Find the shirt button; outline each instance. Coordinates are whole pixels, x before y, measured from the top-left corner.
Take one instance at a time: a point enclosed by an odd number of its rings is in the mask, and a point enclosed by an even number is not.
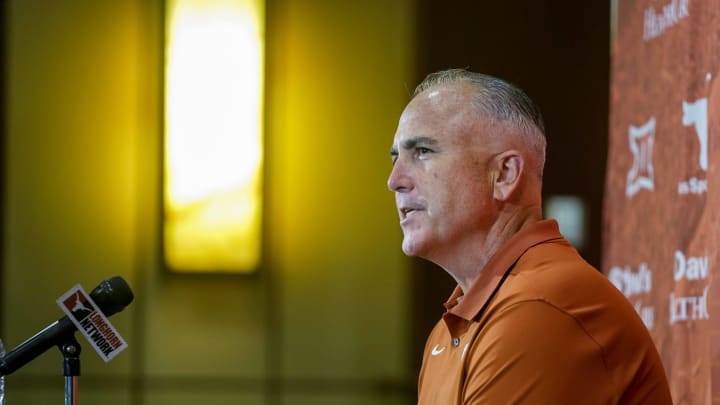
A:
[[[453,339],[453,346],[458,347],[460,343],[460,339],[456,337],[456,338]]]

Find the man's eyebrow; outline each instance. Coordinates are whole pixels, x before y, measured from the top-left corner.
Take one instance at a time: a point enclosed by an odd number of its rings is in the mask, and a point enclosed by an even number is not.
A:
[[[421,136],[419,137],[414,137],[406,139],[401,142],[401,147],[406,150],[412,149],[418,145],[434,145],[438,143],[438,140],[428,137]],[[391,157],[396,157],[399,153],[398,149],[395,146],[391,146],[390,153]]]
[[[402,148],[407,150],[413,148],[419,144],[426,145],[432,145],[437,144],[437,140],[429,137],[420,136],[422,137],[414,137],[405,139],[401,143]]]

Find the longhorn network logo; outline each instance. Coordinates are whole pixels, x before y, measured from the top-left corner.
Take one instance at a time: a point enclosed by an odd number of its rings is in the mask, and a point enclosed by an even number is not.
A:
[[[629,146],[630,150],[633,155],[633,165],[628,173],[627,177],[626,196],[631,197],[642,189],[654,190],[654,174],[652,162],[652,154],[655,136],[655,126],[656,122],[655,117],[651,117],[646,123],[639,127],[629,125]]]
[[[57,303],[79,330],[88,340],[96,351],[105,362],[109,361],[126,348],[127,344],[89,295],[84,291],[80,285],[76,285],[57,300]]]

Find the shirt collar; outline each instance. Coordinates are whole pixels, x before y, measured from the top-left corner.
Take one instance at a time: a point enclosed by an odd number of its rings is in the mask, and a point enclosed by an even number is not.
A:
[[[506,274],[526,251],[532,247],[541,243],[556,239],[562,239],[557,222],[553,220],[543,220],[527,226],[512,236],[493,256],[475,280],[465,295],[458,284],[445,305],[448,311],[444,317],[448,321],[448,315],[453,315],[469,322],[481,312],[496,289],[498,288]]]

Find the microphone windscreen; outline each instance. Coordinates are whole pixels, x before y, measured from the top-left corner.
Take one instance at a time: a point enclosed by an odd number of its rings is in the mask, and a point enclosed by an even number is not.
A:
[[[114,276],[100,283],[90,294],[90,296],[104,314],[108,317],[122,310],[133,301],[134,297],[133,293],[126,281],[121,276]]]

